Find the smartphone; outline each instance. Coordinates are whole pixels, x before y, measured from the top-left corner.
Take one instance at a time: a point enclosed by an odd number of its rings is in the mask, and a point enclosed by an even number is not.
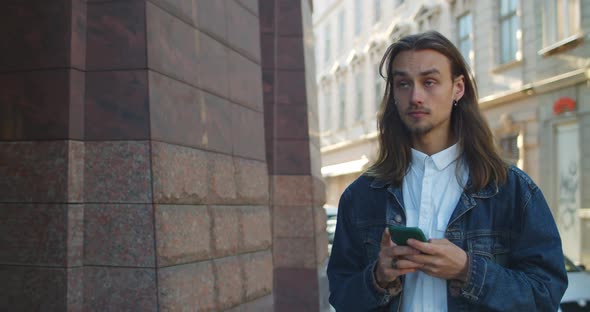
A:
[[[428,241],[426,237],[421,229],[417,227],[413,227],[397,226],[389,225],[389,229],[392,241],[398,245],[407,245],[407,240],[411,238],[424,242]]]

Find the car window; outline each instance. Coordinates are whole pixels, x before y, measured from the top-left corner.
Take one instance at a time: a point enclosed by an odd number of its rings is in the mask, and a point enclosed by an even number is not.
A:
[[[574,264],[571,260],[566,257],[564,257],[565,263],[565,267],[567,272],[577,272],[581,271],[579,267]]]

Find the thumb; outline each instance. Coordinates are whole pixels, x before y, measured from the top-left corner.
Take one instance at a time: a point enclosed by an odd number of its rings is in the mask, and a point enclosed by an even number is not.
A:
[[[381,247],[387,247],[392,246],[394,245],[391,239],[391,236],[388,228],[386,227],[384,231],[383,231],[381,243]]]

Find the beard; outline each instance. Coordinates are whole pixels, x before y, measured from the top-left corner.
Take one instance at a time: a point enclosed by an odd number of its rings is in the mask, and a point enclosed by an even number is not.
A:
[[[430,132],[434,127],[434,125],[430,124],[431,123],[425,125],[419,126],[409,126],[407,122],[403,122],[404,126],[409,133],[414,136],[421,136],[426,134]]]

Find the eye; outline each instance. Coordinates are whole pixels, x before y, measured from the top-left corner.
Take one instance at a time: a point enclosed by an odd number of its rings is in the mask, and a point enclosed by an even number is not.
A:
[[[431,79],[427,80],[424,83],[425,86],[428,87],[434,86],[436,83],[436,81]]]
[[[396,87],[399,88],[403,88],[401,89],[408,88],[410,85],[410,83],[404,80],[401,80],[396,82]]]

